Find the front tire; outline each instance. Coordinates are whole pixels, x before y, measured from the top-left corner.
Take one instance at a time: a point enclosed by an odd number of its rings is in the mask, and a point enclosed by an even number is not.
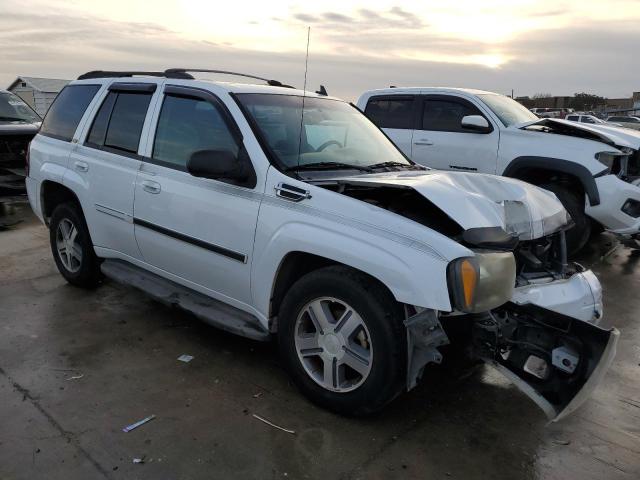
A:
[[[566,232],[566,236],[567,250],[569,255],[573,255],[580,251],[586,244],[591,235],[592,227],[592,221],[584,212],[585,197],[584,194],[570,191],[568,188],[556,183],[540,185],[540,188],[548,190],[554,193],[571,216],[575,225]]]
[[[74,203],[69,202],[58,205],[53,211],[49,225],[50,231],[50,243],[53,256],[58,270],[68,283],[83,288],[93,288],[97,286],[101,278],[100,261],[95,253],[86,223],[79,207]]]
[[[403,310],[386,288],[371,277],[347,267],[331,266],[311,272],[296,282],[284,298],[278,317],[278,339],[281,358],[299,389],[313,402],[324,408],[345,415],[367,415],[380,410],[403,390],[406,379],[406,332],[403,322]]]

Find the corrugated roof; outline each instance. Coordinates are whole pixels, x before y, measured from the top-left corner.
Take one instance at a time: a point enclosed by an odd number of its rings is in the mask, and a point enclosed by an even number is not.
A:
[[[25,82],[29,86],[35,90],[52,93],[58,93],[62,88],[68,84],[70,80],[58,79],[20,76],[7,88],[11,89],[19,82]]]

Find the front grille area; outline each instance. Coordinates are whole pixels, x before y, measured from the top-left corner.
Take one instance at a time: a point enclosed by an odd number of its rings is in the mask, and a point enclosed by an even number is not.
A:
[[[34,135],[8,135],[6,136],[0,136],[0,167],[9,168],[24,168],[26,155],[29,143],[32,139]]]

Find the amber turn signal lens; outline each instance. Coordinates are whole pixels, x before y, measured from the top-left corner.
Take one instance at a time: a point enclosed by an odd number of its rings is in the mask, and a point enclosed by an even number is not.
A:
[[[467,308],[471,306],[473,301],[473,297],[476,287],[478,278],[477,277],[477,271],[471,261],[464,259],[460,266],[460,271],[463,287],[465,305]]]

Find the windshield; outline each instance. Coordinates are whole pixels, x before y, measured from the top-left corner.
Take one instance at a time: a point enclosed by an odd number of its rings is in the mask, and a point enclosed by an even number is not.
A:
[[[496,94],[479,94],[478,96],[495,114],[502,122],[507,127],[525,122],[536,121],[539,117],[519,103],[508,97]]]
[[[42,121],[38,114],[29,107],[20,97],[8,92],[0,92],[0,121],[21,121],[31,123],[40,122]]]
[[[370,166],[390,162],[408,166],[412,165],[398,150],[385,135],[360,112],[345,102],[335,100],[312,97],[304,97],[304,115],[302,115],[303,96],[268,94],[238,94],[237,96],[259,128],[260,132],[277,158],[280,165],[284,169],[316,165],[322,165],[342,167],[351,166],[356,169],[364,169]]]

